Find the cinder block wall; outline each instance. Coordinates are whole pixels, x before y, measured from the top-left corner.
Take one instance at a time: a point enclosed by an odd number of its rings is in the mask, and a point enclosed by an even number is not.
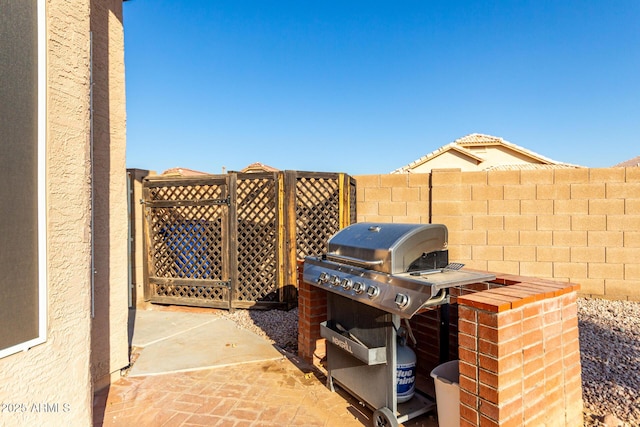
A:
[[[392,174],[390,175],[372,175],[355,177],[357,182],[356,189],[358,222],[370,221],[379,222],[429,223],[430,203],[430,174]]]
[[[629,168],[532,170],[476,172],[462,172],[458,170],[436,170],[429,174],[402,174],[357,176],[357,203],[358,221],[445,223],[449,229],[450,259],[472,268],[581,283],[581,295],[634,300],[640,300],[640,168]]]

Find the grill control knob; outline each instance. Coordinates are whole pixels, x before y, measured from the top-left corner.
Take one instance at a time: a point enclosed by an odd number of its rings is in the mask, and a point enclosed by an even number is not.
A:
[[[349,290],[351,289],[353,285],[352,280],[348,278],[345,278],[341,280],[341,285],[344,290]]]
[[[398,293],[395,298],[395,302],[399,308],[403,308],[407,306],[409,303],[409,296],[404,294]]]
[[[378,296],[380,292],[380,289],[376,286],[372,285],[367,288],[367,293],[370,299],[372,299]]]
[[[317,280],[317,283],[320,284],[324,284],[328,282],[329,278],[329,277],[328,273],[324,272],[321,272]]]
[[[356,294],[362,294],[365,290],[366,286],[361,282],[355,282],[353,285],[353,290],[354,290]]]
[[[331,277],[329,282],[332,286],[336,287],[340,285],[340,279],[338,276],[334,275],[332,276]]]

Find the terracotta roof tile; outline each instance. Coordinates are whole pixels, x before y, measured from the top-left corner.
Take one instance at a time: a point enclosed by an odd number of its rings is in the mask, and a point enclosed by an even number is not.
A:
[[[242,169],[240,172],[244,173],[257,172],[275,172],[279,171],[278,169],[261,163],[259,162],[255,162]]]
[[[472,158],[480,163],[484,160],[471,151],[466,149],[467,147],[489,145],[507,147],[512,150],[523,154],[541,163],[538,164],[516,165],[506,165],[494,166],[484,170],[537,169],[568,168],[578,168],[582,166],[559,162],[507,141],[500,137],[476,133],[473,133],[462,137],[406,165],[391,172],[392,173],[404,173],[409,172],[416,167],[429,161],[451,150],[455,150],[464,154]]]
[[[575,165],[560,163],[555,164],[524,164],[502,165],[494,166],[486,169],[484,169],[488,171],[495,170],[528,170],[551,169],[562,169],[575,168],[580,167]]]
[[[164,171],[162,174],[164,176],[170,175],[171,176],[194,176],[209,175],[209,173],[194,170],[186,168],[176,167]]]
[[[615,165],[612,167],[636,167],[640,166],[640,156],[637,156],[633,158],[624,162]]]

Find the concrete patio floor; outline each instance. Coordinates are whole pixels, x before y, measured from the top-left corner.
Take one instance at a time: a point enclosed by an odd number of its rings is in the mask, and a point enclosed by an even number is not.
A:
[[[94,394],[94,426],[133,426],[137,427],[176,426],[359,426],[371,426],[372,410],[361,405],[355,398],[338,388],[333,392],[326,388],[326,375],[320,368],[306,364],[296,356],[281,351],[256,334],[237,328],[234,323],[216,314],[215,310],[179,308],[158,308],[132,313],[131,320],[132,366],[123,376],[108,387]],[[404,426],[437,427],[434,411],[405,422]]]

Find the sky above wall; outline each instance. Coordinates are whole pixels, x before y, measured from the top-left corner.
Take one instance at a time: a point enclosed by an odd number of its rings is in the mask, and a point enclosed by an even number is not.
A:
[[[124,3],[126,77],[127,81],[127,167],[161,171],[178,166],[213,173],[241,169],[256,161],[281,169],[348,173],[352,175],[387,173],[469,133],[483,133],[499,137],[557,161],[592,167],[610,167],[640,154],[640,2],[636,0],[490,1],[355,1],[134,0]]]

